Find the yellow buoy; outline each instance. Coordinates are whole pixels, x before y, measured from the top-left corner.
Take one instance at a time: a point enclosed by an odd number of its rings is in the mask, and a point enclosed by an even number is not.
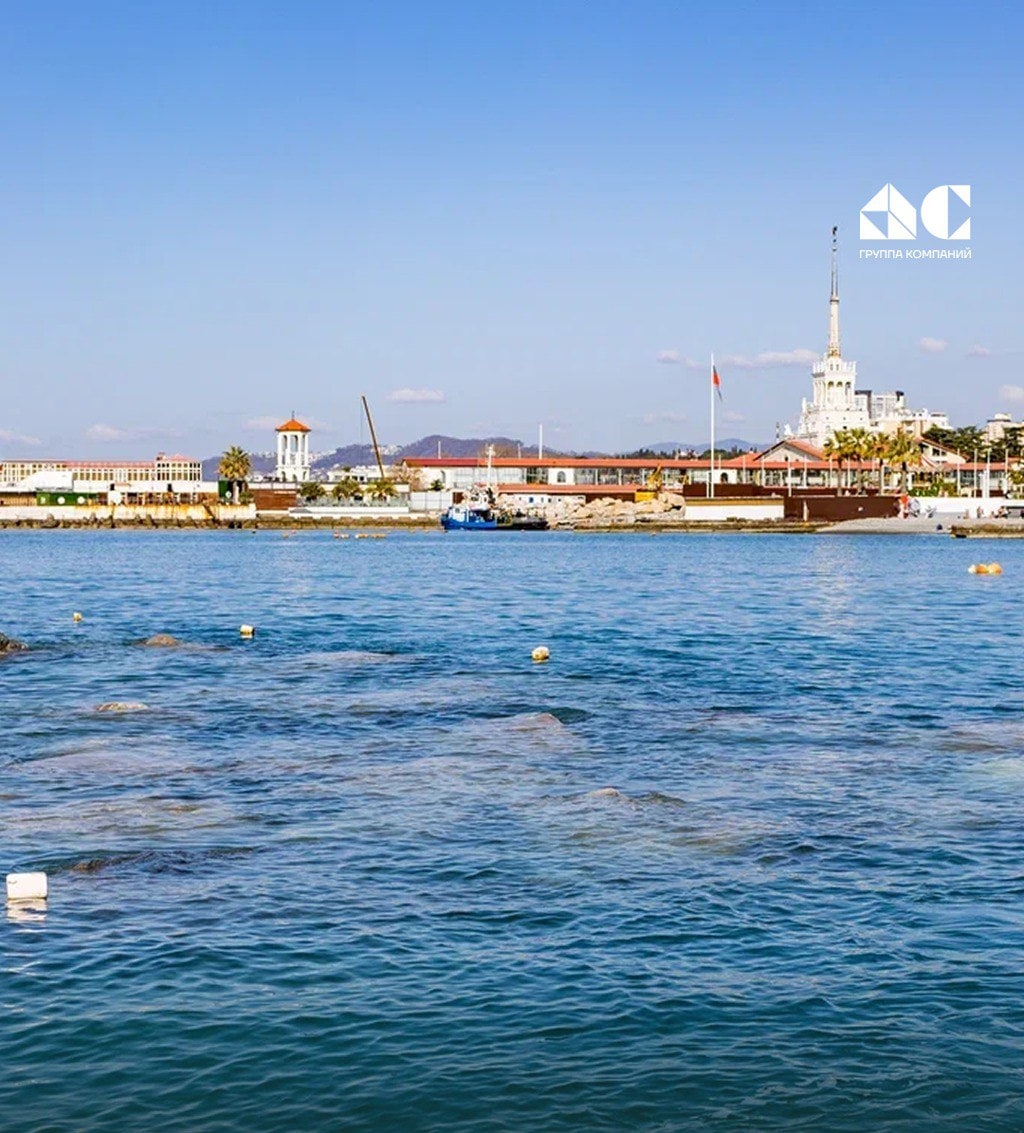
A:
[[[548,661],[550,657],[550,650],[545,646],[539,646],[534,648],[531,655],[533,661],[539,663]]]
[[[993,562],[988,564],[988,574],[1003,574],[1003,569],[998,562]]]
[[[977,574],[988,574],[989,572],[988,564],[972,564],[968,569],[968,573]]]
[[[83,621],[83,616],[81,612],[75,611],[72,616],[73,616],[73,621],[77,623]]]
[[[240,635],[244,638],[250,638],[254,637],[255,631],[255,626],[247,624],[242,624],[240,627]]]

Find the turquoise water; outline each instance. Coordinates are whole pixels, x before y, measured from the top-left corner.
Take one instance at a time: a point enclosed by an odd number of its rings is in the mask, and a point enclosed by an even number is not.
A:
[[[0,870],[47,869],[51,890],[46,909],[9,910],[0,920],[0,1130],[20,1131],[523,1130],[1007,1130],[1024,1128],[1024,704],[1019,663],[1024,545],[919,537],[408,534],[346,542],[325,534],[0,532],[0,629],[39,647],[0,662]],[[188,648],[155,651],[131,643],[158,631],[176,634]],[[93,711],[106,700],[144,701],[151,711],[115,717]],[[1002,578],[969,577],[966,565],[978,557],[1002,560]],[[552,662],[533,666],[530,649],[548,644]],[[239,639],[240,622],[259,626],[253,642]]]

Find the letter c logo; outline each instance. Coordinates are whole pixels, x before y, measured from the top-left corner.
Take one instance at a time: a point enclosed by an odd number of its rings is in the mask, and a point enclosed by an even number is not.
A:
[[[971,221],[969,213],[971,202],[971,185],[941,185],[931,190],[922,201],[919,214],[922,223],[928,232],[935,237],[944,240],[969,240],[971,236]]]

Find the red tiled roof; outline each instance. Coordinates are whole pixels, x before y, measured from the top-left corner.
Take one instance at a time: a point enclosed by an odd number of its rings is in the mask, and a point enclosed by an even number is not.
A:
[[[628,468],[652,470],[659,466],[665,469],[705,468],[709,461],[696,459],[628,458],[545,457],[539,460],[535,457],[495,457],[492,462],[494,469],[535,467],[552,468]],[[404,461],[412,467],[433,468],[487,468],[487,457],[409,457]]]
[[[287,421],[276,427],[275,431],[280,432],[285,431],[310,432],[310,428],[293,417]]]
[[[48,469],[65,468],[100,469],[104,468],[119,469],[153,470],[158,461],[129,461],[99,460],[49,459],[32,457],[30,458],[8,458],[0,463],[35,464],[44,466]],[[170,458],[160,458],[159,462],[169,461],[195,463],[200,463],[197,459],[189,457],[174,457]]]
[[[608,495],[633,495],[641,485],[634,483],[619,485],[541,484],[527,484],[519,482],[497,484],[498,494],[577,495],[585,495],[599,492]]]

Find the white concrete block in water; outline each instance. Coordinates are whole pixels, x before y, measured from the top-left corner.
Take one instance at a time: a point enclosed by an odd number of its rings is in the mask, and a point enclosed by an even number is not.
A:
[[[30,873],[15,873],[7,874],[6,880],[7,894],[8,901],[32,900],[46,899],[48,895],[48,881],[46,872],[32,872]]]

